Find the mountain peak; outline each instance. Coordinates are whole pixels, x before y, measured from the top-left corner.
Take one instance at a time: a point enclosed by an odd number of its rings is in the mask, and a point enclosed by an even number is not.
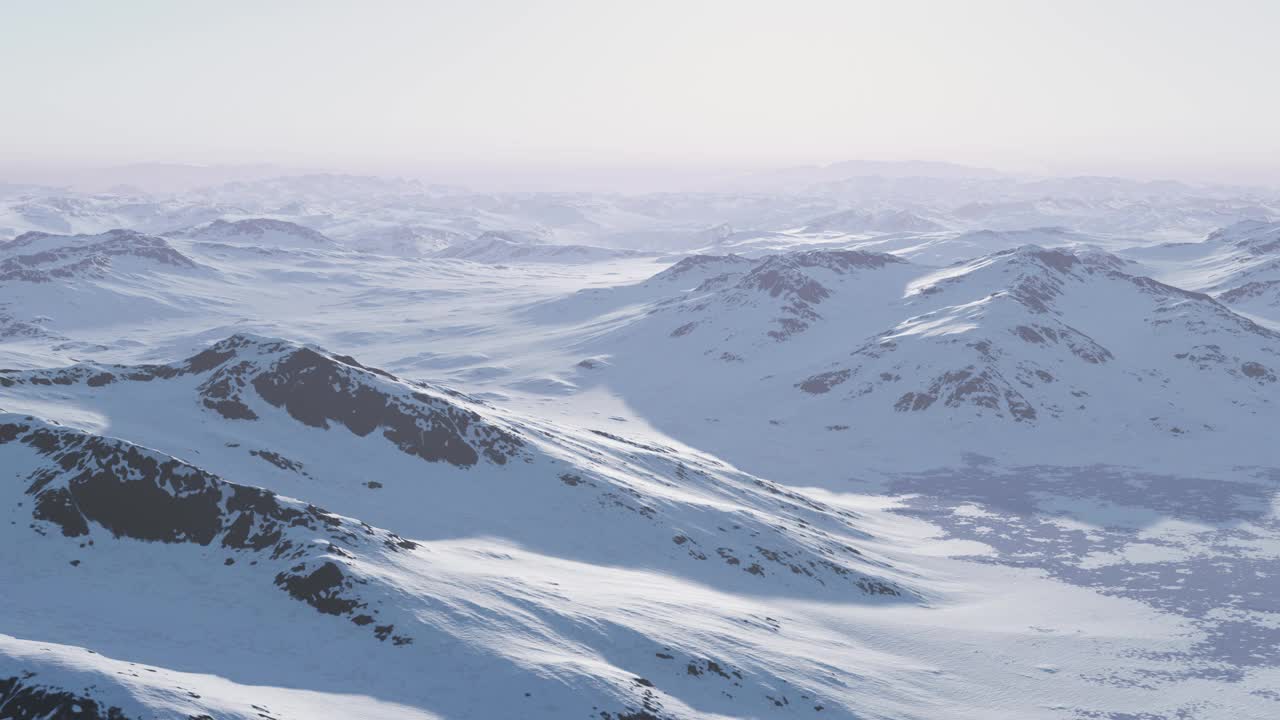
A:
[[[316,230],[288,221],[260,217],[237,220],[216,219],[208,223],[175,233],[178,236],[199,241],[254,245],[260,247],[334,249],[340,247],[338,243]]]
[[[189,269],[198,267],[196,262],[177,250],[164,238],[124,229],[115,229],[94,235],[61,235],[33,232],[24,234],[0,246],[0,253],[9,253],[0,262],[0,280],[46,283],[86,276],[99,276],[107,273],[116,259],[135,259],[178,268]]]
[[[1255,255],[1274,254],[1280,255],[1280,222],[1256,220],[1245,220],[1215,231],[1208,236],[1207,241],[1228,244],[1244,249]]]

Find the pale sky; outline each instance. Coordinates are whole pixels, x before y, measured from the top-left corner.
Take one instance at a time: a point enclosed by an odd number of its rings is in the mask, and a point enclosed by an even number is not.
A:
[[[0,161],[12,163],[261,162],[367,170],[473,166],[748,167],[832,162],[849,159],[954,161],[1009,170],[1280,182],[1279,0],[1034,0],[862,1],[565,0],[349,1],[0,0]]]

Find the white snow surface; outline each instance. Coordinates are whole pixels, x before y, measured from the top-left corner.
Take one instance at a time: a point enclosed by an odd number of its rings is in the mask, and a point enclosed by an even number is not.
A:
[[[229,184],[176,195],[86,194],[0,185],[0,546],[0,718],[698,718],[1057,719],[1270,718],[1280,713],[1280,456],[1272,436],[1280,421],[1280,199],[1264,190],[1084,178],[1024,181],[996,175],[842,175],[837,169],[754,178],[742,191],[698,194],[483,194],[392,179],[321,175]]]

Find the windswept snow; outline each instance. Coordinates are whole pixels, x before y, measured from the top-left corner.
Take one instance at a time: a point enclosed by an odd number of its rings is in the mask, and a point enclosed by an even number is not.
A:
[[[1165,719],[1268,718],[1280,709],[1279,461],[1273,437],[1280,416],[1280,194],[1258,189],[1093,178],[1027,179],[962,166],[854,164],[749,175],[703,193],[481,193],[401,179],[330,175],[265,178],[160,195],[125,188],[103,194],[0,184],[0,476],[7,494],[0,530],[0,718],[592,718]]]

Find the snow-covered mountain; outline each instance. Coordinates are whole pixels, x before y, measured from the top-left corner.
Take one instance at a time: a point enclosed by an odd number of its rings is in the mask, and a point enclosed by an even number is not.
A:
[[[447,389],[402,380],[344,356],[267,338],[233,336],[181,362],[141,366],[84,365],[0,374],[0,408],[76,407],[59,423],[19,413],[0,416],[0,455],[12,481],[5,540],[8,568],[40,578],[5,600],[11,617],[21,617],[26,637],[65,642],[58,614],[93,604],[98,621],[122,639],[106,642],[108,656],[170,602],[188,609],[186,627],[170,640],[157,636],[144,644],[150,652],[177,652],[196,633],[266,624],[280,629],[281,653],[312,633],[328,648],[315,660],[342,667],[350,652],[383,666],[381,687],[391,687],[431,667],[431,682],[396,694],[449,714],[465,708],[491,715],[516,711],[527,691],[568,711],[627,713],[714,707],[724,714],[761,713],[778,703],[802,702],[844,715],[827,693],[840,693],[842,671],[815,683],[741,650],[778,631],[772,618],[757,617],[715,649],[679,627],[708,621],[687,617],[675,623],[618,616],[602,627],[563,601],[554,564],[588,576],[628,566],[721,593],[796,593],[854,603],[920,603],[914,576],[881,557],[855,514],[739,472],[699,454],[592,429],[553,428],[514,416]],[[217,713],[221,704],[262,702],[251,689],[202,697],[211,678],[176,680],[151,677],[160,698],[131,697],[103,677],[85,697],[142,712]],[[217,641],[202,666],[219,675],[255,648],[255,642]],[[469,559],[528,576],[529,589],[489,587]],[[51,606],[41,599],[54,585],[78,582],[105,586],[93,597],[77,594]],[[66,672],[48,659],[15,683],[29,693]],[[128,565],[144,567],[149,599],[124,602],[137,572],[118,574]],[[502,694],[464,680],[477,672],[512,691]],[[17,662],[21,649],[0,645],[0,667]],[[560,656],[558,678],[543,675],[552,651]],[[322,672],[304,686],[320,689],[333,672]],[[488,617],[482,628],[467,618],[482,607]]]
[[[317,231],[286,221],[263,218],[253,218],[233,221],[216,220],[210,223],[173,234],[188,239],[206,242],[246,245],[261,248],[295,248],[334,249],[340,247],[336,242]]]
[[[1123,272],[1123,263],[1110,255],[1048,251],[1031,246],[996,254],[962,266],[923,276],[909,284],[906,299],[914,313],[853,351],[852,358],[799,384],[801,391],[826,393],[845,382],[856,383],[855,397],[892,399],[895,411],[926,412],[936,403],[1018,421],[1083,416],[1089,423],[1146,418],[1156,427],[1175,433],[1211,428],[1212,418],[1233,416],[1236,407],[1265,407],[1278,397],[1272,385],[1280,356],[1280,335],[1234,314],[1211,299]],[[1160,405],[1147,402],[1147,391],[1129,392],[1138,378],[1161,385]],[[917,378],[915,388],[900,384],[904,371]]]
[[[126,230],[114,230],[99,235],[61,236],[35,232],[26,233],[6,243],[0,243],[0,281],[11,282],[44,283],[80,277],[104,277],[122,263],[127,270],[137,270],[148,265],[164,265],[180,268],[193,268],[197,265],[189,258],[176,250],[164,239]]]
[[[1202,242],[1169,244],[1132,250],[1129,255],[1152,267],[1155,273],[1173,283],[1208,293],[1229,305],[1275,320],[1280,320],[1280,222],[1244,221],[1211,233]]]
[[[795,539],[785,537],[784,523],[765,525],[744,516],[734,523],[740,527],[710,535],[702,526],[660,528],[667,514],[714,512],[712,508],[697,509],[695,486],[703,486],[708,499],[723,495],[771,511],[778,503],[768,486],[672,449],[635,443],[608,433],[587,432],[595,446],[588,452],[582,440],[523,424],[455,391],[404,381],[347,357],[277,340],[236,335],[180,363],[140,366],[77,365],[65,369],[0,373],[4,408],[43,402],[41,388],[56,386],[61,397],[80,392],[76,407],[112,418],[112,428],[150,447],[168,449],[179,456],[200,455],[202,464],[221,469],[221,461],[261,469],[261,459],[290,474],[290,492],[307,489],[333,506],[350,494],[368,497],[354,481],[375,467],[386,473],[404,462],[409,475],[426,473],[440,480],[452,476],[469,486],[451,503],[437,495],[434,508],[393,503],[412,512],[395,518],[396,524],[412,526],[416,537],[480,531],[475,512],[502,526],[534,513],[555,526],[576,523],[580,532],[592,525],[577,503],[556,502],[537,512],[533,507],[547,487],[584,486],[577,499],[603,513],[590,552],[620,558],[634,538],[609,539],[621,525],[613,512],[638,515],[652,532],[683,534],[687,539],[673,556],[676,563],[708,560],[695,550],[714,542],[726,547],[736,535],[755,539],[724,550],[748,562],[739,569],[766,581],[790,585],[793,574],[838,592],[840,579],[874,594],[901,595],[902,591],[854,571],[860,554],[849,555],[851,566],[834,567],[831,562],[845,551],[833,544],[820,550],[807,544],[821,541],[820,523],[801,530]],[[496,492],[512,499],[532,492],[528,502],[514,502],[509,509],[482,508],[481,496],[468,508],[465,496]],[[393,511],[385,501],[415,487],[398,486],[388,476],[375,500],[383,509],[362,511],[364,517]],[[752,545],[765,544],[802,563],[804,572],[764,559]],[[159,403],[136,416],[127,409],[127,399],[151,394]],[[532,547],[552,540],[535,522],[519,540]],[[677,496],[663,489],[663,476],[693,473]],[[649,457],[640,469],[624,457],[638,453]],[[598,461],[622,452],[615,464]]]
[[[745,271],[723,275],[653,304],[585,344],[584,351],[613,358],[610,372],[639,399],[651,392],[642,378],[655,377],[682,397],[678,412],[704,415],[730,412],[735,418],[722,432],[768,421],[814,431],[836,427],[862,438],[881,437],[884,452],[895,453],[894,439],[928,432],[937,451],[1007,453],[1011,445],[1002,427],[1027,426],[1097,450],[1122,437],[1139,436],[1157,445],[1172,436],[1215,435],[1235,443],[1262,442],[1258,417],[1271,417],[1280,398],[1280,334],[1235,313],[1210,296],[1173,287],[1134,273],[1133,263],[1104,252],[1023,246],[939,270],[915,265],[893,255],[850,251],[811,251],[767,257]],[[1044,452],[1042,447],[1014,447],[1014,454]],[[663,369],[642,376],[637,366]]]
[[[472,239],[456,242],[437,252],[435,257],[462,259],[491,264],[517,262],[583,263],[640,255],[637,251],[578,245],[565,245],[542,242],[532,237],[514,233],[486,232]]]
[[[0,239],[11,238],[28,231],[34,231],[64,234],[98,234],[112,229],[127,228],[146,233],[161,233],[176,230],[211,221],[224,216],[241,214],[243,210],[233,206],[194,202],[124,190],[123,192],[88,195],[52,192],[24,193],[0,199]]]
[[[1042,227],[1007,231],[981,230],[958,234],[940,233],[897,235],[857,244],[855,248],[883,252],[889,252],[923,265],[945,266],[1025,245],[1035,245],[1048,248],[1102,245],[1113,246],[1121,242],[1081,233],[1058,227]]]
[[[101,234],[69,236],[30,232],[0,245],[0,308],[4,308],[3,332],[18,340],[23,337],[64,341],[77,330],[182,316],[201,304],[191,299],[191,285],[217,278],[217,271],[193,257],[169,239],[128,230],[112,230]]]
[[[1280,323],[1273,306],[1277,195],[1264,190],[1088,178],[1034,180],[947,166],[842,165],[706,193],[484,193],[408,180],[332,175],[261,178],[161,196],[122,186],[97,194],[0,184],[0,477],[8,494],[0,529],[0,718],[595,718],[613,720],[827,717],[891,720],[1270,717],[1277,683],[1274,564],[1280,555],[1272,429],[1280,419]]]
[[[367,252],[409,257],[420,257],[434,254],[448,248],[452,243],[464,241],[468,239],[465,233],[438,228],[389,224],[384,226],[374,226],[357,231],[346,239],[351,248]]]

